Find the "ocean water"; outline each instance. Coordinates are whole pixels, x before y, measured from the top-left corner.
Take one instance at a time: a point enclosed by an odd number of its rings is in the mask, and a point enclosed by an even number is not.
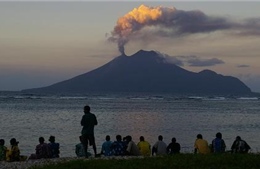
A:
[[[0,127],[0,138],[5,139],[5,145],[9,147],[9,141],[13,136],[18,140],[21,154],[28,155],[35,152],[35,147],[38,143],[38,138],[43,136],[47,142],[50,135],[54,135],[60,144],[61,157],[71,157],[75,156],[75,146],[79,141],[79,137],[81,130],[80,120],[83,114],[83,108],[87,103],[91,108],[91,112],[97,116],[98,124],[95,128],[95,134],[98,153],[106,135],[110,135],[112,142],[118,133],[123,136],[130,135],[133,137],[133,141],[138,142],[140,136],[144,136],[147,141],[152,145],[157,141],[158,135],[162,135],[168,145],[174,136],[181,145],[181,152],[192,153],[195,139],[197,134],[201,133],[206,140],[210,143],[214,138],[217,132],[221,132],[229,150],[236,136],[239,135],[251,146],[253,152],[260,152],[260,98],[236,98],[214,97],[200,97],[194,96],[177,97],[169,95],[142,95],[138,94],[132,95],[120,94],[122,95],[109,94],[105,95],[71,96],[39,96],[14,94],[10,95],[0,94],[0,116],[1,120]],[[89,152],[93,152],[91,146]]]

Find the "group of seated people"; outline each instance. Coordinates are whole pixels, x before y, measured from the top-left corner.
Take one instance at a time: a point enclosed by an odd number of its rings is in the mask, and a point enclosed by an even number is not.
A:
[[[35,154],[31,154],[29,157],[20,155],[20,150],[18,146],[19,142],[14,138],[13,137],[10,141],[10,148],[6,148],[5,143],[4,139],[0,139],[0,161],[4,161],[3,160],[10,162],[17,161],[24,161],[28,159],[32,159],[51,158],[58,158],[60,153],[59,148],[60,148],[59,143],[57,143],[55,142],[55,138],[54,136],[50,136],[48,144],[43,141],[45,141],[43,137],[40,137],[39,140],[39,144],[37,145],[35,150],[36,150]]]
[[[107,135],[105,139],[105,141],[102,145],[100,155],[109,156],[123,156],[127,155],[132,156],[148,156],[156,154],[157,155],[162,155],[180,153],[180,144],[176,143],[176,139],[172,137],[172,144],[171,142],[168,146],[163,141],[162,142],[163,138],[161,135],[158,137],[158,140],[152,148],[151,150],[151,146],[150,143],[146,141],[145,140],[143,136],[140,137],[140,141],[137,144],[133,141],[131,136],[129,135],[123,138],[122,138],[121,134],[116,136],[116,141],[112,142],[109,135]],[[85,157],[90,155],[91,154],[86,155],[85,152],[83,143],[82,142],[76,145],[76,147],[75,152],[78,158],[79,157]],[[80,137],[80,141],[81,139],[81,135]]]
[[[219,131],[216,135],[216,138],[212,140],[211,144],[207,144],[209,143],[205,140],[203,138],[201,134],[198,134],[194,146],[195,149],[194,150],[195,153],[205,154],[214,153],[222,153],[226,152],[226,146],[225,142],[222,138],[222,135]],[[242,140],[240,136],[237,136],[231,147],[231,151],[227,151],[233,153],[248,153],[248,152],[251,148],[247,143],[246,141]]]
[[[133,141],[130,135],[127,136],[122,139],[121,135],[116,135],[116,141],[112,142],[109,135],[107,135],[101,149],[101,154],[105,156],[123,156],[127,155],[132,156],[157,156],[171,154],[176,154],[180,153],[181,148],[180,144],[176,142],[176,138],[173,137],[171,141],[168,145],[163,141],[163,136],[158,136],[158,141],[151,147],[150,143],[146,141],[144,137],[142,136],[137,144]],[[5,141],[2,139],[0,139],[0,161],[4,160],[9,162],[16,161],[23,161],[27,159],[55,158],[58,158],[60,153],[60,144],[55,142],[55,137],[50,135],[49,143],[45,143],[44,137],[39,137],[39,143],[36,147],[36,151],[35,154],[31,154],[28,158],[20,155],[20,151],[18,145],[19,142],[13,137],[10,141],[10,148],[5,148]],[[204,140],[201,134],[198,134],[194,144],[194,153],[206,154],[213,153],[221,153],[226,152],[226,145],[223,139],[221,133],[217,133],[211,144]],[[242,140],[240,136],[237,136],[231,147],[231,153],[247,153],[251,149],[246,141]],[[78,157],[86,157],[92,155],[88,152],[85,152],[84,146],[82,142],[82,138],[80,135],[80,143],[76,145],[75,152]]]
[[[197,153],[203,154],[216,153],[222,153],[226,152],[226,146],[225,142],[222,138],[222,135],[219,131],[216,135],[216,139],[215,137],[210,144],[205,140],[204,140],[202,135],[200,134],[197,135],[197,138],[194,145],[194,152]],[[235,153],[248,153],[248,152],[251,148],[247,143],[246,141],[242,140],[240,136],[237,136],[231,147],[231,151],[228,152]]]
[[[150,144],[146,141],[143,136],[140,137],[140,141],[136,144],[132,141],[132,136],[126,136],[122,141],[122,137],[119,135],[116,136],[116,141],[112,142],[110,140],[110,136],[106,136],[106,141],[102,145],[101,154],[108,156],[113,156],[111,155],[118,156],[124,155],[139,156],[139,155],[146,156],[152,156],[156,155],[157,156],[171,154],[179,154],[181,149],[180,144],[176,142],[176,138],[174,136],[171,141],[168,145],[163,141],[163,136],[158,136],[158,140],[151,148]],[[222,134],[218,132],[215,139],[214,138],[211,144],[204,140],[201,134],[198,134],[194,146],[194,153],[206,154],[211,153],[222,153],[226,152],[226,144],[222,138]],[[231,147],[231,153],[247,153],[252,148],[248,145],[246,141],[242,140],[240,136],[237,136]]]

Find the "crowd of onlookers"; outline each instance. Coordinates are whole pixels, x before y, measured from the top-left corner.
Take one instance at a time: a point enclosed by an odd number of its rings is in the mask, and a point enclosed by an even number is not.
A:
[[[111,142],[109,134],[107,135],[103,144],[101,150],[100,154],[95,154],[95,156],[103,155],[106,156],[152,156],[157,156],[171,154],[176,154],[180,153],[181,148],[180,144],[176,142],[176,138],[172,138],[171,143],[167,144],[163,140],[163,136],[158,136],[158,141],[152,146],[147,142],[143,136],[140,137],[140,141],[136,144],[129,135],[123,138],[120,134],[116,136],[116,141]],[[28,157],[20,155],[20,151],[18,145],[19,142],[13,137],[10,141],[10,148],[5,148],[5,141],[2,139],[0,139],[0,161],[4,160],[9,162],[16,161],[23,161],[29,159],[54,158],[58,158],[60,153],[60,144],[55,142],[55,137],[50,135],[49,143],[45,143],[44,137],[39,137],[39,143],[36,147],[35,154],[32,154]],[[194,144],[194,153],[206,154],[213,153],[222,153],[226,152],[226,145],[221,133],[217,133],[215,138],[210,144],[205,140],[203,138],[201,134],[198,134]],[[250,146],[239,136],[237,136],[231,147],[231,153],[246,153],[250,150]],[[87,157],[91,155],[89,152],[85,152],[84,144],[82,144],[82,136],[80,136],[80,143],[76,145],[75,150],[77,157]]]

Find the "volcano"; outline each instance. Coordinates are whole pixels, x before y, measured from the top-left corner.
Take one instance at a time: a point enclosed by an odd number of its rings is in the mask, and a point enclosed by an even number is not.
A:
[[[209,70],[204,70],[197,73],[186,70],[174,64],[167,62],[158,52],[141,50],[131,56],[121,55],[104,65],[96,69],[67,80],[60,82],[54,84],[46,87],[22,90],[22,92],[37,93],[46,93],[69,94],[83,94],[91,92],[142,92],[161,93],[184,94],[223,94],[227,95],[234,94],[250,94],[251,90],[242,82],[237,78],[230,76],[225,76]]]

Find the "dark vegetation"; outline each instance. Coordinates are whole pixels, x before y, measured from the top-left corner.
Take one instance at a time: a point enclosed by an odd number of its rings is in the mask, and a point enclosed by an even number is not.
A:
[[[62,163],[54,164],[49,164],[45,166],[41,167],[34,167],[30,169],[260,169],[260,154],[217,154],[205,155],[183,154],[179,154],[179,155],[160,157],[137,158],[123,159],[101,159],[83,160],[85,159],[78,160],[74,160]]]

